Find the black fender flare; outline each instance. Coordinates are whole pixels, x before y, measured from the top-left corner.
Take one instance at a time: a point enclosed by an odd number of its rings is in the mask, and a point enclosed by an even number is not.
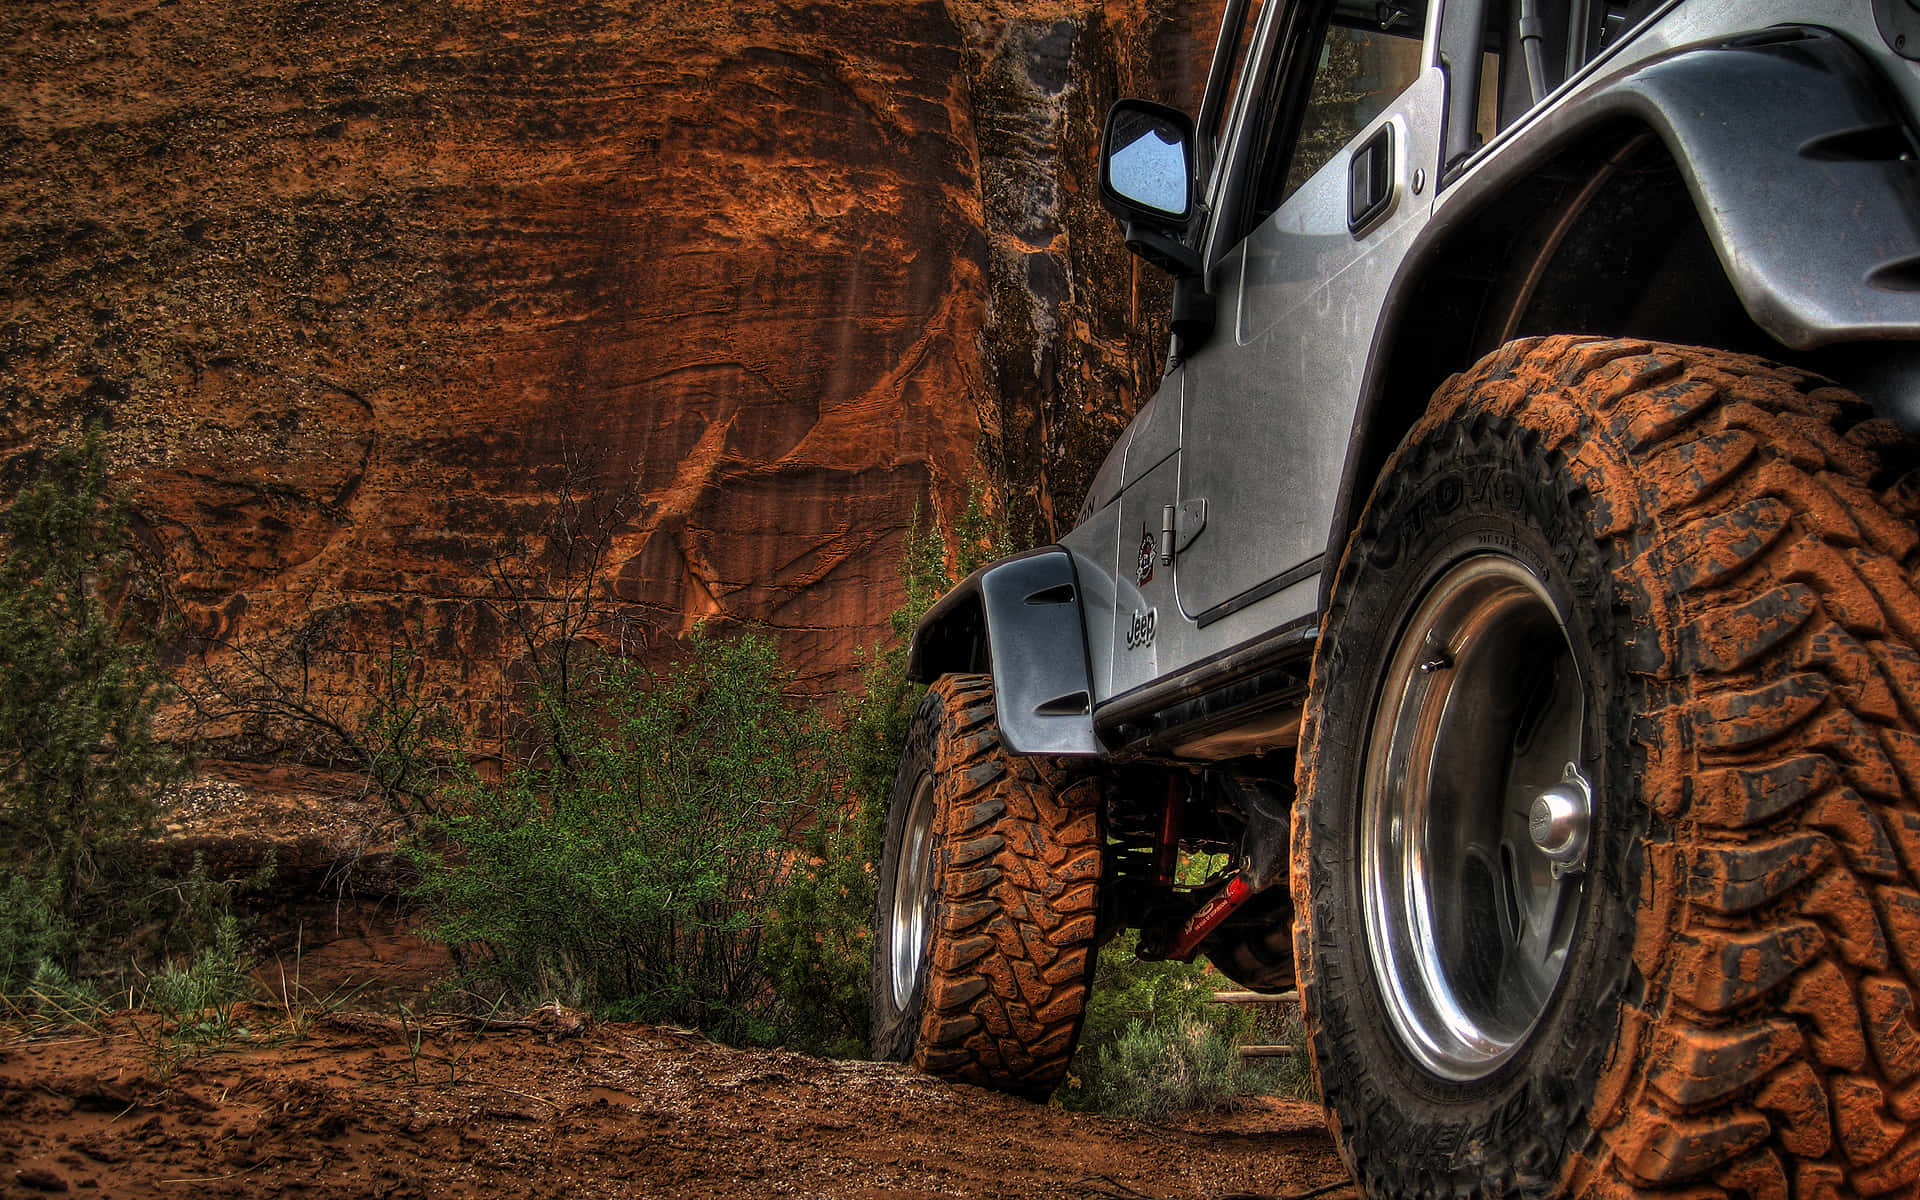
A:
[[[1682,171],[1729,280],[1755,323],[1787,347],[1801,351],[1839,342],[1920,336],[1920,176],[1908,123],[1866,57],[1838,35],[1807,27],[1787,27],[1713,46],[1681,51],[1631,69],[1617,82],[1542,122],[1549,137],[1557,124],[1612,115],[1636,117],[1662,137]]]
[[[1065,756],[1104,755],[1092,721],[1093,693],[1080,586],[1071,553],[1052,545],[982,566],[933,605],[916,626],[909,653],[907,677],[927,684],[949,672],[988,671],[992,674],[1001,740],[1014,753]]]
[[[1510,142],[1447,187],[1451,194],[1402,266],[1388,294],[1385,319],[1377,327],[1327,543],[1337,554],[1371,488],[1374,474],[1417,413],[1409,398],[1389,396],[1395,338],[1451,240],[1519,181],[1608,127],[1648,130],[1663,142],[1680,171],[1732,288],[1756,325],[1789,349],[1809,350],[1846,342],[1883,344],[1867,357],[1889,360],[1882,387],[1855,382],[1867,399],[1911,434],[1920,434],[1920,375],[1899,343],[1920,343],[1920,166],[1912,124],[1863,52],[1829,30],[1787,25],[1638,62],[1501,136]],[[1465,346],[1453,370],[1465,370],[1473,356]]]

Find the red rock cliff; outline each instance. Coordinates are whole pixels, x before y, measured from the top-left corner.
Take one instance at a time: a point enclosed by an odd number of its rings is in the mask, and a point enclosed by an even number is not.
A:
[[[1196,91],[1212,23],[1154,0],[787,4],[764,0],[30,0],[0,8],[0,458],[16,481],[41,447],[85,419],[104,422],[117,467],[134,486],[144,542],[194,636],[215,654],[329,650],[318,688],[351,694],[397,637],[426,650],[456,701],[480,695],[514,646],[480,599],[552,577],[556,505],[613,511],[610,542],[593,578],[628,645],[658,644],[704,618],[770,627],[812,687],[832,688],[897,603],[899,538],[916,503],[951,514],[983,471],[1019,535],[1041,540],[1067,523],[1099,455],[1156,380],[1163,285],[1138,275],[1092,196],[1093,145],[1103,108],[1116,94]]]

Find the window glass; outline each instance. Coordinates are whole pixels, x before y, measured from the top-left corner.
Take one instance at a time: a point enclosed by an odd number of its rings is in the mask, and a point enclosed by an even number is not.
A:
[[[1222,103],[1212,112],[1202,116],[1208,123],[1200,132],[1205,142],[1204,162],[1209,164],[1218,161],[1229,113],[1232,107],[1233,98],[1237,96],[1248,61],[1251,42],[1266,0],[1251,0],[1246,9],[1233,50],[1232,66]]]
[[[1501,54],[1489,51],[1483,54],[1475,127],[1479,145],[1486,145],[1507,122],[1500,120],[1501,76]]]
[[[1385,109],[1419,74],[1424,62],[1420,37],[1335,26],[1329,29],[1322,46],[1302,125],[1281,194],[1270,201],[1275,208],[1345,147],[1354,136]]]
[[[1476,128],[1479,146],[1491,140],[1495,133],[1512,125],[1592,59],[1619,41],[1657,5],[1650,3],[1604,2],[1584,7],[1543,5],[1534,40],[1521,38],[1518,4],[1495,2],[1487,5],[1483,37],[1484,53]]]

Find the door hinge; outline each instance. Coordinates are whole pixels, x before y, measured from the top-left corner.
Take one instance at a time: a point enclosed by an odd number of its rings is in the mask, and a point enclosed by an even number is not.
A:
[[[1206,524],[1207,502],[1203,497],[1181,501],[1178,505],[1168,504],[1163,506],[1161,535],[1159,541],[1159,555],[1162,565],[1171,564],[1175,555],[1189,546]]]

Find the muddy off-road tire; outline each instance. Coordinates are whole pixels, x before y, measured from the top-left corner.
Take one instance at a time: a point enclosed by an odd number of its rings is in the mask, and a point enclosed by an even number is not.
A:
[[[889,804],[878,876],[872,985],[873,1051],[876,1058],[905,1062],[942,1077],[1042,1100],[1061,1081],[1078,1037],[1089,987],[1101,862],[1098,797],[1092,780],[1075,780],[1044,762],[1007,754],[998,735],[992,684],[984,675],[953,675],[936,682],[916,710]]]
[[[1292,844],[1302,1001],[1314,1063],[1344,1156],[1371,1196],[1527,1195],[1816,1197],[1913,1193],[1920,1173],[1920,803],[1920,619],[1911,449],[1852,396],[1816,378],[1745,356],[1627,341],[1552,338],[1511,343],[1442,388],[1387,470],[1343,558],[1315,662]]]

